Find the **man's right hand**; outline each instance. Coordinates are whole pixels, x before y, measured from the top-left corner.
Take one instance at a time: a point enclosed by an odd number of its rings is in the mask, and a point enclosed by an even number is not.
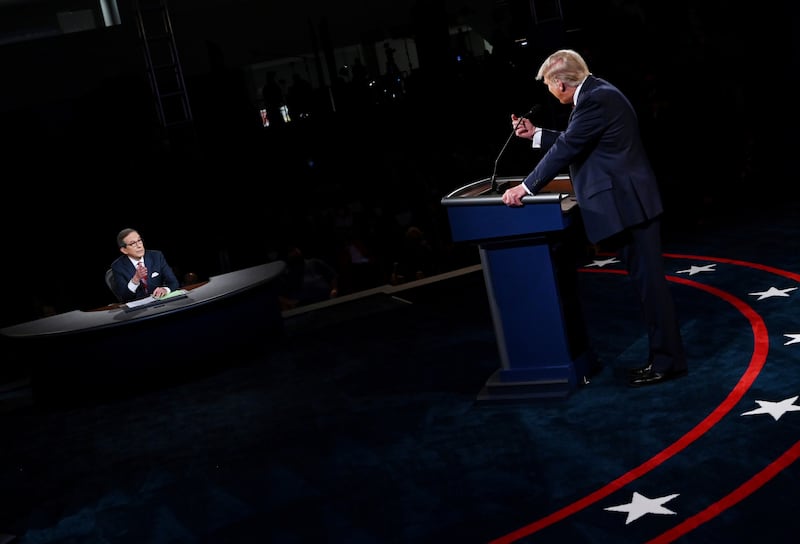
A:
[[[133,283],[138,285],[142,279],[147,279],[147,269],[144,265],[140,265],[136,267],[135,274],[132,279]]]
[[[511,115],[512,127],[514,128],[516,136],[527,139],[532,139],[534,134],[535,128],[530,121],[526,118],[522,118],[518,117],[514,114]]]

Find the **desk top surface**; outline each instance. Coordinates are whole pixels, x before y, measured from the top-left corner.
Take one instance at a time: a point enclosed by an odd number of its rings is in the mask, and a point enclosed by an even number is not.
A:
[[[187,297],[168,299],[161,303],[126,311],[122,304],[115,304],[106,309],[101,309],[90,311],[76,310],[23,323],[0,329],[0,334],[11,337],[53,336],[119,325],[130,322],[153,318],[209,303],[255,287],[270,281],[282,273],[286,265],[282,260],[211,277],[209,281],[187,291]]]

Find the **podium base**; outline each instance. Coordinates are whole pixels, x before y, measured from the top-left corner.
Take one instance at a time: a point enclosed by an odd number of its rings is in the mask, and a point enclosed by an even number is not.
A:
[[[592,353],[584,353],[569,365],[562,368],[554,367],[549,369],[537,368],[509,370],[497,369],[488,379],[476,398],[477,402],[510,402],[537,399],[559,399],[568,397],[579,388],[589,383],[589,376],[598,370],[598,364]]]
[[[500,373],[498,369],[488,380],[475,399],[479,402],[510,402],[534,399],[557,399],[569,397],[574,388],[567,380],[537,380],[510,382],[501,380],[496,376]]]

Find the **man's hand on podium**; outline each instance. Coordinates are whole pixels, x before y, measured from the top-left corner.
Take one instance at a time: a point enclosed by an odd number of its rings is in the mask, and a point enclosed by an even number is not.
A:
[[[516,207],[522,206],[522,198],[528,194],[524,185],[521,183],[506,190],[501,198],[506,205]]]

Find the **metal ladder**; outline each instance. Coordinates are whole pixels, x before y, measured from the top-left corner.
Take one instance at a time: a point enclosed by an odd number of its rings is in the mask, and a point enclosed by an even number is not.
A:
[[[175,130],[193,133],[191,108],[180,62],[166,0],[135,0],[135,9],[136,21],[149,81],[155,99],[158,120],[163,131],[163,135],[168,141],[173,138]]]

